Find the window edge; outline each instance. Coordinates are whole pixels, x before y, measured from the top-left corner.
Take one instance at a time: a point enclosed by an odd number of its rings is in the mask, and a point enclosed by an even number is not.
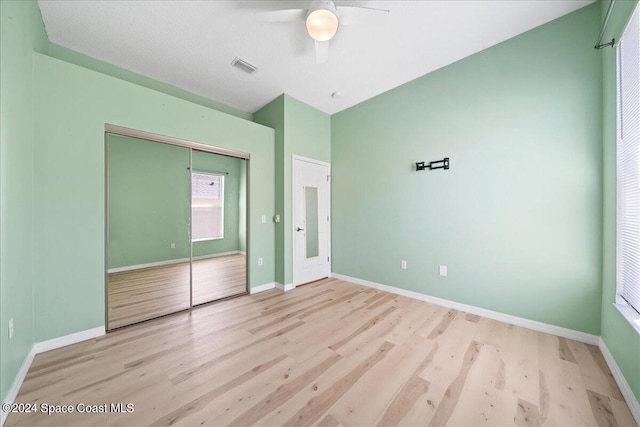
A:
[[[632,307],[618,296],[617,301],[612,304],[625,319],[630,323],[631,327],[635,330],[638,335],[640,335],[640,313],[636,312]]]

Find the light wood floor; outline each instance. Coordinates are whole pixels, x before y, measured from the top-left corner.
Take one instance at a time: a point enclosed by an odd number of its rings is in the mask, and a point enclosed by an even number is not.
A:
[[[108,330],[187,309],[190,303],[189,296],[190,263],[175,264],[109,274],[108,299]],[[246,292],[246,260],[244,255],[238,254],[193,261],[193,304],[196,305],[239,294]]]
[[[230,300],[113,332],[102,337],[36,356],[16,401],[56,404],[76,404],[133,403],[135,412],[100,414],[10,414],[6,426],[63,425],[125,426],[164,425],[363,426],[631,426],[635,423],[597,347],[333,279],[328,279],[284,293],[274,290]]]

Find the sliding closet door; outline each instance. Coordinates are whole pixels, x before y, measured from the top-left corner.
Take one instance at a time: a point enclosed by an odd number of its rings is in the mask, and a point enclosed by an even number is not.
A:
[[[108,232],[107,291],[108,329],[113,329],[190,308],[190,149],[183,147],[117,135],[107,134],[108,178]]]
[[[228,297],[246,293],[247,286],[246,277],[245,233],[246,215],[246,163],[244,159],[206,152],[193,150],[192,155],[191,192],[192,242],[192,274],[193,306]]]

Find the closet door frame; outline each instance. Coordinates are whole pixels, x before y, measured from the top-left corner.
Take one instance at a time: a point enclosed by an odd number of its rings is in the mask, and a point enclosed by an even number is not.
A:
[[[105,124],[104,138],[105,170],[105,212],[104,275],[105,319],[105,328],[107,332],[118,330],[133,325],[126,325],[108,330],[108,303],[108,270],[109,214],[109,151],[108,138],[110,134],[140,139],[144,140],[189,148],[189,170],[192,171],[192,149],[226,156],[244,159],[246,163],[245,177],[246,181],[245,197],[246,209],[245,228],[246,232],[245,243],[247,254],[246,259],[249,259],[250,224],[250,189],[248,184],[250,175],[250,153],[228,149],[174,137],[109,124]],[[190,270],[190,302],[188,311],[193,310],[193,270],[191,265]],[[249,287],[249,262],[245,264],[246,290],[247,294]],[[190,243],[190,265],[193,261],[193,244]],[[189,237],[191,240],[191,208],[190,211],[190,224]],[[215,302],[235,297],[231,296],[210,302]],[[204,306],[210,303],[203,303],[196,306],[196,308]],[[191,179],[189,179],[190,193],[191,195]]]

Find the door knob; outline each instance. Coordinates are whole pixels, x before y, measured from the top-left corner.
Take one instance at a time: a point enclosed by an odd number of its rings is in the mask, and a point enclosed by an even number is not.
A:
[[[303,231],[305,230],[299,227],[297,227],[296,231],[300,232],[298,231]]]

